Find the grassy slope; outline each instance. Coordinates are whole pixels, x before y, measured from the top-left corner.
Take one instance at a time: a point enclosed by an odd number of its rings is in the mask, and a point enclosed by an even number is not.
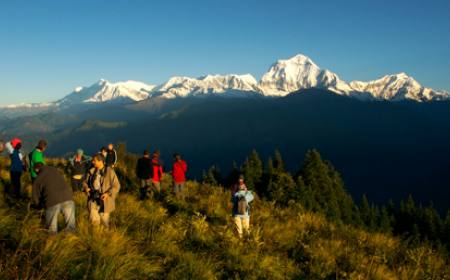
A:
[[[397,238],[381,234],[369,233],[349,227],[330,223],[322,216],[304,211],[296,204],[282,209],[271,203],[257,199],[253,205],[252,232],[246,241],[240,241],[234,236],[229,211],[229,192],[220,187],[204,185],[194,182],[188,182],[187,202],[176,201],[170,194],[160,201],[151,200],[143,202],[137,200],[132,184],[127,183],[118,199],[118,209],[113,215],[111,230],[94,229],[89,226],[85,195],[81,193],[76,194],[78,234],[62,233],[54,237],[48,237],[41,223],[42,212],[29,209],[27,200],[11,203],[0,197],[0,279],[7,279],[154,279],[346,279],[448,279],[450,270],[444,259],[426,246],[411,248]],[[3,159],[0,163],[0,188],[9,183],[9,176],[5,169],[7,163]],[[118,172],[125,183],[126,167],[119,167]],[[170,182],[167,177],[163,185],[168,186]]]

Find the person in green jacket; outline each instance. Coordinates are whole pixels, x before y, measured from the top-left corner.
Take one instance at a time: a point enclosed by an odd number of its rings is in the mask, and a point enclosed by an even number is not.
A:
[[[44,140],[40,140],[37,145],[35,149],[31,152],[30,157],[30,164],[31,178],[32,182],[34,182],[38,175],[35,171],[34,167],[36,163],[41,163],[45,164],[45,159],[43,154],[47,147],[47,142]]]

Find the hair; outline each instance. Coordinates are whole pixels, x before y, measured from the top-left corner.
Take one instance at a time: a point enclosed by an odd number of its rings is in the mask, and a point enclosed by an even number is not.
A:
[[[41,150],[45,149],[47,146],[47,141],[42,139],[38,142],[38,144],[36,148],[40,149]]]
[[[144,150],[143,155],[145,156],[149,156],[150,154],[151,153],[147,150]]]
[[[173,154],[174,159],[179,160],[181,160],[181,155],[178,153],[174,153],[176,154]]]
[[[105,162],[105,157],[102,155],[104,154],[98,153],[94,155],[92,159],[94,160],[95,158],[95,160]]]
[[[155,158],[159,158],[160,155],[160,151],[159,150],[155,150],[153,153],[153,157]]]
[[[107,151],[107,148],[106,147],[102,147],[100,150],[100,152]]]

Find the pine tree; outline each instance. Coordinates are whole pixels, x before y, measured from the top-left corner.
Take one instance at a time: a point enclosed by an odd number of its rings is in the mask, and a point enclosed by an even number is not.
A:
[[[306,207],[311,206],[310,210],[321,212],[326,214],[329,218],[350,223],[354,223],[355,214],[354,212],[356,208],[350,196],[345,190],[344,184],[339,174],[334,168],[330,162],[323,161],[317,150],[311,150],[307,152],[301,168],[297,174],[297,183],[301,181],[301,185],[298,185],[300,195],[298,200]],[[303,196],[304,194],[307,200],[304,200]]]
[[[421,235],[429,240],[438,240],[442,231],[443,227],[444,227],[442,219],[437,211],[434,206],[432,202],[428,207],[424,208],[420,208],[419,217],[419,227]]]
[[[246,184],[249,189],[253,189],[257,191],[258,193],[262,194],[261,184],[263,173],[263,164],[258,154],[254,149],[244,163],[241,169],[245,177]]]
[[[293,199],[293,194],[296,188],[295,182],[290,174],[285,172],[280,172],[275,174],[274,174],[268,184],[267,189],[269,199],[277,202],[282,205],[286,205],[289,200]]]
[[[369,229],[373,229],[373,222],[371,219],[371,208],[369,203],[365,194],[362,197],[359,209],[361,219],[365,227]]]
[[[387,233],[391,233],[392,231],[392,217],[391,217],[387,208],[388,207],[383,206],[381,209],[379,217],[378,228],[379,226],[380,231]]]
[[[220,184],[222,181],[220,170],[214,165],[213,165],[205,172],[204,170],[203,175],[203,177],[202,182],[206,184],[216,185],[220,185]]]
[[[284,166],[284,162],[282,158],[282,156],[279,150],[275,150],[274,154],[273,165],[275,172],[279,172],[280,173],[285,171]]]

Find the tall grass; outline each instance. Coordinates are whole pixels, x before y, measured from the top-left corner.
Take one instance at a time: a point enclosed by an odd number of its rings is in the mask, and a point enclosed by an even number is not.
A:
[[[414,246],[389,235],[366,232],[349,226],[332,224],[323,216],[304,211],[300,205],[293,204],[286,207],[280,207],[270,202],[256,198],[252,208],[251,234],[242,240],[236,237],[230,214],[230,192],[218,186],[188,182],[186,201],[177,200],[168,190],[161,198],[141,201],[137,198],[137,184],[129,178],[126,190],[118,196],[117,209],[113,214],[110,229],[94,228],[89,225],[85,194],[79,193],[75,194],[77,227],[77,233],[62,233],[49,237],[42,224],[43,213],[29,208],[28,199],[13,201],[0,196],[0,279],[449,279],[450,271],[448,261],[425,244]],[[9,181],[9,174],[4,171],[8,163],[0,159],[0,192]],[[165,189],[170,190],[170,178],[166,177],[163,184]]]

